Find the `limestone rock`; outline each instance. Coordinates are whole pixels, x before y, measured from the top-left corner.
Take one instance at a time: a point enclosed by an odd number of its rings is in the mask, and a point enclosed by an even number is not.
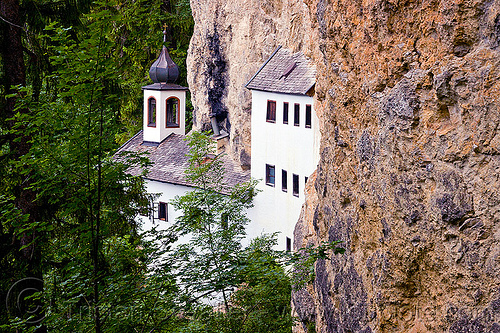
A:
[[[304,44],[315,42],[305,33],[312,33],[313,29],[302,29],[308,26],[309,11],[306,5],[300,1],[288,0],[280,2],[253,0],[230,1],[222,0],[192,0],[191,4],[195,26],[187,58],[188,80],[194,108],[193,127],[197,129],[210,129],[209,113],[216,113],[223,126],[230,134],[231,155],[245,167],[250,167],[251,146],[250,127],[251,93],[244,86],[276,48],[279,44],[295,51],[301,49]]]
[[[245,166],[250,158],[250,94],[243,86],[277,45],[303,52],[315,62],[319,74],[316,83],[315,108],[320,120],[322,138],[321,155],[316,178],[309,181],[307,200],[295,231],[295,248],[325,240],[342,240],[347,253],[317,262],[315,282],[305,290],[294,294],[295,312],[302,321],[294,330],[304,332],[314,326],[317,332],[500,332],[500,120],[500,2],[483,0],[424,1],[404,0],[280,0],[258,1],[191,0],[196,26],[188,60],[190,86],[195,107],[195,128],[206,126],[209,112],[229,112],[225,127],[230,130],[232,154]]]

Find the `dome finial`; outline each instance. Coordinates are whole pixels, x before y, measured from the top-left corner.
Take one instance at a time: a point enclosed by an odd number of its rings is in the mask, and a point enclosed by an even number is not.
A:
[[[158,58],[152,65],[149,71],[150,78],[152,79],[154,83],[175,83],[179,75],[179,67],[174,63],[169,54],[164,44]],[[167,26],[165,22],[164,26],[163,36],[163,43],[166,43]]]

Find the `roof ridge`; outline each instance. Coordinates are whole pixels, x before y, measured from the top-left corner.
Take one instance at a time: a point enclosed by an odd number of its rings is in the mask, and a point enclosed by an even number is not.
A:
[[[271,55],[264,63],[260,68],[252,77],[245,85],[246,88],[249,88],[247,87],[251,82],[262,70],[276,54],[282,47],[280,44],[273,52]]]
[[[113,154],[114,155],[116,154],[130,142],[133,140],[144,131],[142,129],[140,130],[134,135],[119,147]]]

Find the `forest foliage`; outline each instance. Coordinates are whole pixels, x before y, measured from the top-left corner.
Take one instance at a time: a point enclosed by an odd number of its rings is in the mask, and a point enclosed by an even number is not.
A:
[[[147,195],[141,178],[128,176],[124,171],[132,165],[148,163],[142,156],[130,156],[125,164],[114,163],[111,156],[118,146],[141,127],[142,111],[141,87],[149,82],[147,75],[150,64],[157,56],[163,40],[163,23],[167,26],[167,43],[173,58],[183,70],[193,24],[188,1],[113,1],[6,0],[0,4],[0,75],[1,79],[0,152],[0,214],[1,218],[0,241],[0,298],[3,303],[14,289],[27,287],[16,282],[21,280],[32,289],[38,289],[38,281],[42,281],[53,308],[43,301],[45,320],[39,322],[37,317],[15,319],[19,312],[27,312],[18,301],[0,308],[0,324],[10,323],[23,332],[28,328],[41,332],[64,323],[53,318],[67,319],[75,308],[80,309],[82,318],[89,318],[96,331],[103,331],[117,312],[108,310],[118,301],[122,306],[139,300],[128,300],[110,291],[118,290],[125,295],[131,295],[130,288],[137,289],[141,285],[137,279],[144,271],[148,261],[138,249],[142,242],[135,217],[148,206],[151,198]],[[85,321],[65,320],[63,331],[90,331],[82,327]],[[121,287],[110,281],[120,275]],[[185,69],[180,84],[186,84]]]
[[[142,233],[137,215],[148,215],[154,196],[145,192],[144,178],[130,176],[125,170],[133,166],[148,166],[147,156],[130,154],[119,162],[113,156],[120,144],[142,127],[142,86],[149,84],[148,69],[161,48],[164,25],[170,54],[181,70],[180,84],[186,85],[185,59],[194,23],[187,0],[73,0],[4,0],[0,5],[0,98],[0,217],[0,302],[6,301],[6,307],[0,307],[0,332],[283,332],[290,332],[294,322],[290,308],[291,280],[286,263],[299,263],[310,277],[315,259],[342,251],[333,244],[324,244],[318,248],[305,250],[306,258],[274,251],[275,237],[269,236],[254,240],[245,248],[241,244],[248,220],[244,214],[256,193],[254,181],[229,189],[222,189],[220,181],[224,171],[218,158],[206,161],[211,139],[196,132],[189,138],[191,163],[187,176],[198,185],[196,190],[175,200],[172,204],[184,214],[169,230]],[[221,304],[216,312],[209,302]],[[190,240],[180,244],[177,240],[183,237]]]

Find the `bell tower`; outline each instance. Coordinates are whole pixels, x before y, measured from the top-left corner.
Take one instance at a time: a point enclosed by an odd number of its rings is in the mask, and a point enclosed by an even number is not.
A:
[[[170,57],[167,48],[163,46],[158,58],[152,65],[149,71],[149,75],[153,82],[152,84],[142,87],[144,94],[143,121],[143,141],[146,142],[159,144],[167,137],[173,133],[185,135],[185,122],[186,92],[188,88],[176,84],[179,74],[179,68]],[[164,44],[166,40],[166,29],[164,32]]]

